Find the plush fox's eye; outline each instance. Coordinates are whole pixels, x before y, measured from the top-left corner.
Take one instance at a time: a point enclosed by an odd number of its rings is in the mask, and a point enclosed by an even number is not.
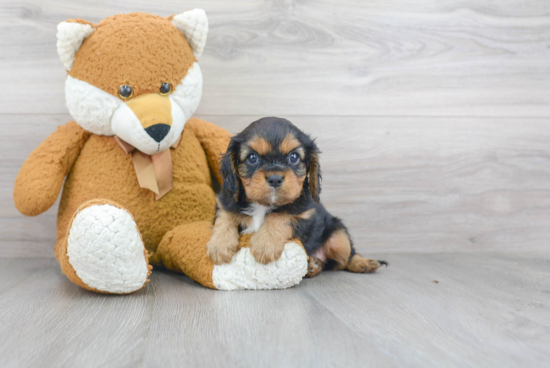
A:
[[[127,85],[123,85],[119,87],[119,97],[125,100],[131,98],[133,95],[133,88]]]
[[[299,163],[300,159],[299,155],[297,153],[293,152],[289,154],[288,159],[290,163],[294,165],[298,163]]]
[[[253,165],[257,163],[258,161],[258,155],[254,153],[252,153],[248,155],[247,158],[248,163]]]
[[[162,95],[166,95],[170,93],[171,89],[171,85],[168,83],[162,83],[161,88],[160,86],[159,93]]]

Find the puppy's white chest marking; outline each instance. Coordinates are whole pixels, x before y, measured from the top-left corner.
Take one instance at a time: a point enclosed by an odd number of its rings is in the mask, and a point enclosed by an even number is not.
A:
[[[246,210],[241,213],[252,217],[252,222],[248,226],[242,233],[245,234],[251,234],[258,231],[262,225],[265,219],[265,216],[274,208],[261,205],[257,203],[252,203]]]

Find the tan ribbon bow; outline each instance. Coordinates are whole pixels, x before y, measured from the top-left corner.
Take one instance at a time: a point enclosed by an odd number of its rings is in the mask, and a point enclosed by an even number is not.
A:
[[[150,155],[145,154],[115,135],[115,140],[127,154],[132,154],[132,158],[138,181],[141,188],[148,189],[155,193],[155,198],[157,201],[173,188],[173,183],[172,162],[170,149]],[[182,138],[181,134],[177,141],[170,147],[176,149],[179,145]]]

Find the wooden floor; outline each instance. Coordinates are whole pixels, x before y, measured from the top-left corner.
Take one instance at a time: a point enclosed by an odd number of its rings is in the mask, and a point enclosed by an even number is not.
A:
[[[550,367],[550,21],[550,0],[415,0],[364,1],[224,0],[114,0],[0,0],[0,221],[0,367],[194,367],[211,366],[244,367]],[[95,23],[113,14],[140,11],[166,16],[197,7],[206,9],[210,25],[207,45],[200,59],[204,80],[203,97],[196,115],[236,133],[261,116],[285,116],[316,138],[322,152],[323,204],[347,224],[360,252],[390,261],[390,267],[372,276],[330,272],[285,291],[218,292],[202,288],[183,276],[156,270],[147,289],[125,297],[96,295],[77,288],[61,275],[52,251],[55,240],[57,204],[43,215],[26,219],[13,206],[13,182],[28,153],[70,117],[66,109],[64,87],[66,73],[56,51],[56,24],[67,19],[83,18]]]
[[[378,256],[389,260],[391,266],[372,275],[360,275],[343,272],[327,272],[290,289],[278,291],[246,291],[224,292],[205,289],[184,276],[155,269],[151,281],[144,290],[125,296],[104,296],[85,291],[70,283],[61,273],[54,259],[0,259],[0,336],[1,367],[142,367],[223,367],[374,367],[387,366],[432,367],[549,367],[550,360],[550,256],[517,254],[394,254]]]

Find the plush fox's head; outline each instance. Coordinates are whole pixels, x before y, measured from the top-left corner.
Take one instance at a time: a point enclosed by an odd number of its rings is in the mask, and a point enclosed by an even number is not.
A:
[[[142,152],[150,154],[166,150],[176,142],[181,134],[185,123],[197,109],[202,93],[202,74],[196,59],[202,52],[206,42],[208,24],[205,12],[199,8],[166,18],[142,13],[121,14],[107,18],[96,25],[81,19],[69,20],[58,25],[57,42],[58,53],[68,73],[65,90],[67,106],[71,115],[80,126],[94,134],[111,136],[116,135]]]

